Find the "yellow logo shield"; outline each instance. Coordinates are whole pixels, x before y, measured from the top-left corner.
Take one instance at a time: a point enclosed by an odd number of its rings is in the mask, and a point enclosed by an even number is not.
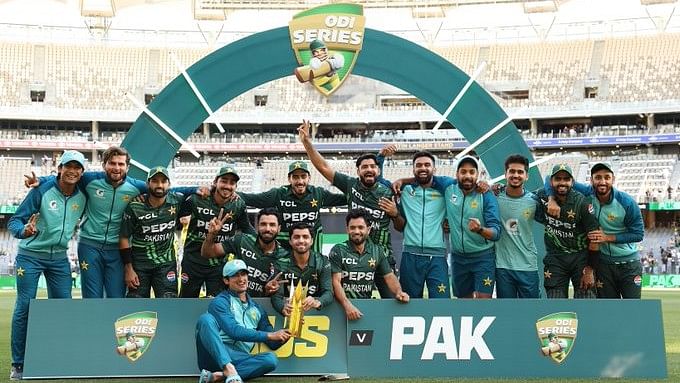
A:
[[[296,14],[290,22],[289,27],[291,42],[299,65],[294,71],[296,78],[302,83],[310,83],[321,93],[328,96],[338,89],[351,72],[363,44],[365,20],[362,6],[357,4],[329,4],[310,9]]]
[[[576,313],[572,312],[561,312],[551,314],[539,319],[536,324],[537,332],[541,347],[541,354],[552,359],[556,363],[561,364],[567,357],[573,349],[577,334],[578,328],[578,321]]]
[[[148,349],[155,335],[157,327],[158,321],[156,312],[145,311],[141,312],[132,313],[117,319],[114,326],[116,341],[116,345],[115,352],[133,362],[137,361]]]

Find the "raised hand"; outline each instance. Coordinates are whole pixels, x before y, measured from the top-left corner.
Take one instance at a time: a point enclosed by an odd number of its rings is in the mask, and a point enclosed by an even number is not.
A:
[[[266,283],[265,288],[265,294],[267,295],[271,295],[275,293],[279,290],[281,284],[288,282],[284,280],[282,282],[280,279],[281,275],[282,277],[282,272],[279,272],[274,278]]]
[[[224,213],[224,209],[220,209],[218,216],[213,218],[209,223],[208,228],[208,235],[216,235],[222,228],[228,218],[228,215]]]
[[[39,186],[40,182],[36,175],[35,176],[35,172],[32,171],[30,176],[26,174],[27,175],[24,175],[25,178],[24,183],[25,187],[30,188],[35,188]]]
[[[35,235],[37,232],[37,224],[39,217],[39,213],[35,213],[30,217],[28,222],[25,224],[23,234],[24,238],[26,238]]]
[[[394,144],[386,144],[379,152],[379,154],[385,157],[389,157],[396,153],[397,151],[397,146]]]
[[[310,127],[311,125],[309,120],[304,120],[303,118],[303,123],[297,128],[299,138],[301,142],[309,141],[311,138],[311,134]]]

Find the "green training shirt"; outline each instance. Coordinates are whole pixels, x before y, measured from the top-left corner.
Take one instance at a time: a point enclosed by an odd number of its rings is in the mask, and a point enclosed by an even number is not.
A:
[[[370,223],[371,227],[370,238],[377,244],[383,246],[388,252],[388,256],[392,257],[391,235],[389,227],[391,219],[378,205],[380,198],[386,198],[391,199],[393,195],[392,189],[377,181],[372,187],[368,188],[363,185],[358,178],[349,176],[336,171],[333,184],[345,194],[349,209],[362,209],[368,211],[371,221]]]
[[[143,265],[150,266],[166,264],[176,261],[174,242],[180,206],[183,196],[182,194],[168,193],[163,204],[158,207],[153,207],[148,204],[148,194],[144,194],[144,202],[131,201],[124,210],[121,224],[120,235],[129,239],[132,250],[132,259],[135,266]]]
[[[221,230],[215,237],[215,243],[222,242],[234,236],[239,229],[242,233],[256,234],[248,219],[245,203],[240,199],[230,202],[225,203],[223,206],[219,206],[212,195],[208,198],[204,198],[196,194],[192,194],[183,202],[180,213],[180,217],[190,215],[191,217],[186,238],[184,245],[184,258],[196,264],[205,266],[218,267],[224,264],[223,258],[206,258],[201,256],[201,246],[207,234],[210,221],[219,215],[220,209],[222,209],[227,218]]]
[[[370,241],[366,241],[364,251],[361,255],[356,251],[351,241],[347,241],[337,244],[331,249],[330,256],[331,269],[332,273],[342,273],[342,286],[348,298],[357,299],[369,299],[375,286],[375,276],[382,277],[392,272],[387,259],[388,256],[385,248],[375,244]]]
[[[233,237],[226,240],[221,243],[228,260],[235,257],[244,261],[248,268],[248,293],[252,297],[265,297],[264,287],[268,281],[275,277],[277,273],[286,269],[288,261],[289,253],[276,242],[275,250],[271,253],[265,254],[258,245],[257,240],[257,236],[250,234],[238,234]]]

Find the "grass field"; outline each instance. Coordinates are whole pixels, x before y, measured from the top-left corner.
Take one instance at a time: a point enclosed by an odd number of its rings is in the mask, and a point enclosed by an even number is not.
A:
[[[668,379],[665,381],[674,382],[680,382],[680,291],[662,290],[664,291],[653,290],[655,291],[643,291],[643,299],[661,299],[664,322],[664,328],[667,356]],[[0,382],[8,379],[11,360],[9,343],[11,318],[14,302],[14,292],[0,291],[0,351]],[[196,382],[196,378],[141,379],[135,378],[133,379],[78,379],[78,383],[95,382],[117,383],[122,382],[153,382],[158,381],[166,383],[183,382]],[[255,380],[261,382],[280,382],[285,383],[312,382],[317,380],[313,377],[285,377],[271,378],[267,377]],[[465,379],[447,378],[445,379],[417,379],[418,382],[488,382],[493,380],[485,379]],[[562,379],[558,381],[581,382],[613,381],[612,379]],[[352,379],[353,382],[391,382],[397,379],[380,379],[366,380]],[[535,379],[530,382],[543,383],[554,383],[557,379]],[[618,379],[622,382],[636,382],[645,380]],[[41,382],[64,382],[68,380],[41,380]],[[527,379],[517,380],[508,379],[503,382],[523,382]],[[414,379],[404,379],[404,381],[414,381]],[[80,295],[75,290],[73,295]]]

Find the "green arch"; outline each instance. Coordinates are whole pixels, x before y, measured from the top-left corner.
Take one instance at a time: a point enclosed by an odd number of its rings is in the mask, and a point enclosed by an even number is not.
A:
[[[283,27],[251,35],[215,51],[186,70],[213,111],[218,109],[224,104],[246,91],[266,82],[292,75],[294,68],[298,65],[290,45],[288,27]],[[445,59],[422,47],[409,41],[381,31],[366,29],[363,47],[353,70],[355,74],[381,81],[405,90],[443,114],[451,102],[468,80],[469,76]],[[178,76],[160,92],[148,108],[185,140],[208,116],[183,76]],[[464,136],[469,142],[474,142],[508,116],[488,93],[474,82],[448,119]],[[143,112],[135,122],[122,144],[136,161],[149,167],[169,163],[178,150],[180,145]],[[505,157],[511,153],[520,153],[532,159],[529,149],[513,123],[509,123],[476,149],[492,176],[502,175]],[[533,170],[527,186],[532,189],[541,185],[538,170]],[[131,176],[144,179],[145,174],[133,166],[130,171]]]

